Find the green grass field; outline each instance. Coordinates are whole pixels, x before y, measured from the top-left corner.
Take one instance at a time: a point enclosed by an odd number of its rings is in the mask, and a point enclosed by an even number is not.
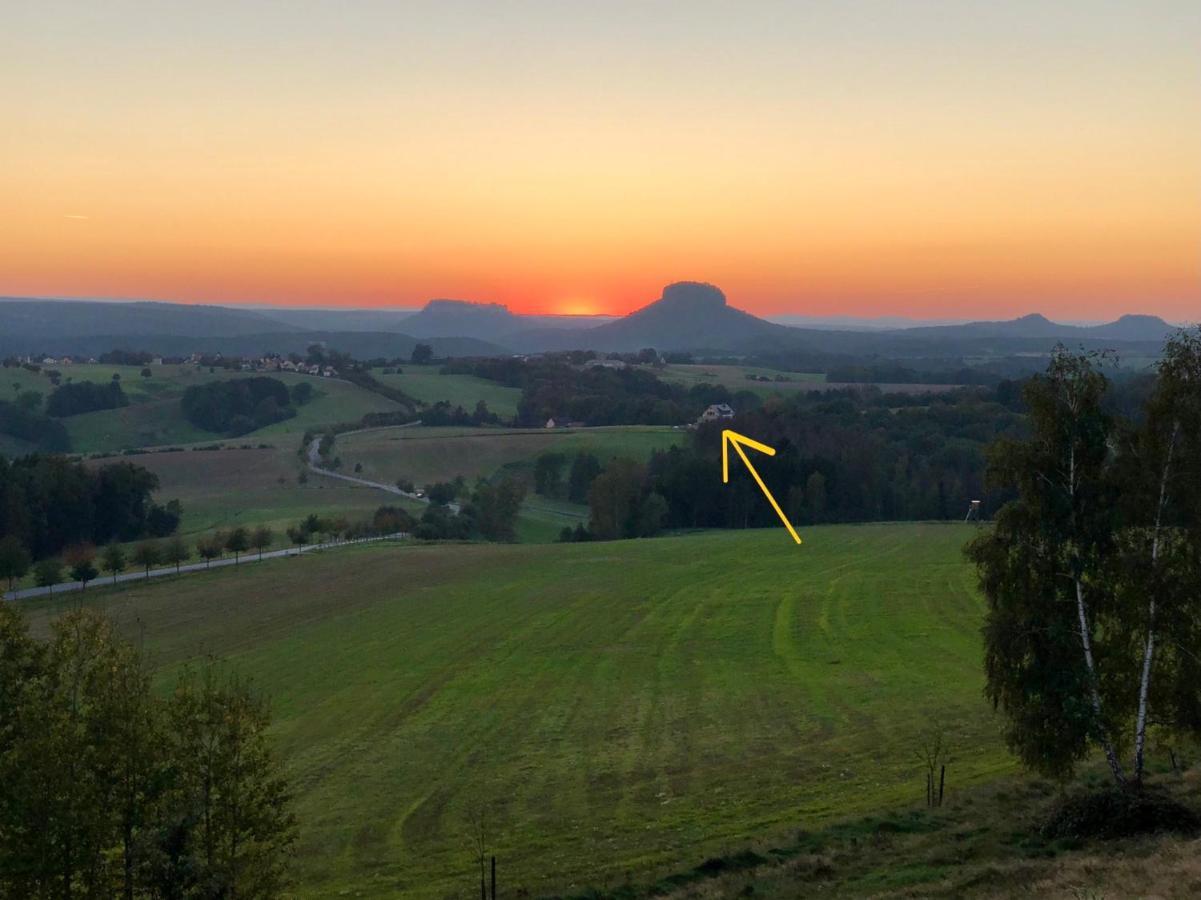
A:
[[[515,416],[521,395],[520,389],[504,386],[488,380],[465,374],[440,374],[440,366],[404,365],[401,373],[384,375],[380,370],[373,371],[372,375],[384,384],[400,389],[409,396],[426,403],[432,404],[441,401],[447,401],[453,406],[461,406],[469,412],[473,411],[478,401],[485,401],[490,411],[509,421]]]
[[[266,374],[291,386],[305,380],[317,390],[314,400],[298,408],[296,417],[242,436],[241,440],[299,436],[312,426],[356,421],[369,412],[394,412],[400,404],[345,381],[286,373],[249,373],[221,370],[211,373],[207,369],[180,365],[149,366],[151,377],[141,377],[141,367],[84,364],[60,367],[63,380],[107,383],[116,373],[131,404],[126,407],[62,418],[72,441],[72,449],[79,453],[109,452],[124,449],[210,441],[222,437],[192,426],[184,417],[178,403],[187,387],[212,381]],[[19,384],[22,390],[36,390],[47,398],[54,388],[44,374],[10,368],[4,372],[14,395],[12,384]]]
[[[687,868],[709,856],[921,798],[924,788],[916,754],[921,734],[941,726],[954,747],[952,772],[957,790],[1013,770],[981,688],[980,601],[960,549],[974,530],[956,524],[806,528],[799,548],[779,529],[597,544],[389,546],[341,550],[125,589],[89,590],[86,602],[105,607],[129,634],[142,633],[168,684],[172,668],[203,653],[219,653],[273,697],[276,736],[295,787],[301,837],[296,863],[302,897],[468,897],[474,884],[470,821],[481,806],[507,895],[573,892]],[[80,602],[78,596],[28,605],[40,632],[52,611]]]
[[[764,397],[776,393],[788,393],[800,390],[810,390],[825,380],[825,375],[818,373],[804,373],[786,372],[750,366],[718,365],[696,365],[672,364],[656,372],[663,380],[691,387],[697,384],[721,385],[733,392],[747,390]],[[767,382],[752,380],[747,375],[761,376],[773,379],[780,377],[788,380]]]
[[[373,430],[338,437],[336,451],[346,471],[361,463],[364,477],[390,483],[403,476],[418,485],[450,480],[459,475],[469,480],[491,476],[503,468],[531,467],[536,457],[545,452],[592,452],[604,461],[618,454],[646,460],[654,450],[665,449],[686,439],[686,432],[664,427],[642,426],[624,426],[611,428],[557,429],[398,428]]]
[[[302,485],[297,478],[306,468],[289,440],[267,449],[240,449],[240,445],[220,450],[140,454],[127,459],[155,473],[161,482],[156,501],[179,499],[185,511],[180,531],[187,537],[215,529],[266,524],[279,532],[311,512],[320,515],[344,515],[351,519],[367,517],[380,505],[402,503],[415,510],[419,505],[377,490],[310,474]],[[108,458],[92,464],[112,462]]]

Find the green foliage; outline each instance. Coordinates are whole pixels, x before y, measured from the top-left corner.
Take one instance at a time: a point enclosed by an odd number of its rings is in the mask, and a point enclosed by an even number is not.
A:
[[[94,547],[87,544],[81,544],[66,549],[64,557],[70,576],[73,580],[78,581],[86,588],[86,584],[96,578],[99,573],[95,563],[96,556]]]
[[[36,585],[40,587],[50,587],[63,581],[63,565],[57,558],[50,557],[38,561],[33,568],[33,573]]]
[[[0,400],[0,434],[7,435],[35,445],[41,450],[51,452],[68,452],[72,445],[67,431],[61,422],[32,410],[21,404]]]
[[[72,416],[95,411],[121,408],[129,405],[129,401],[118,380],[113,380],[105,384],[89,381],[72,382],[57,388],[52,392],[46,405],[47,415],[59,418]]]
[[[143,568],[147,576],[150,569],[162,560],[162,554],[159,544],[153,541],[145,541],[140,543],[135,548],[130,558],[133,563]]]
[[[291,406],[291,396],[287,385],[277,379],[263,376],[254,376],[207,383],[190,387],[185,391],[180,402],[184,415],[193,425],[211,432],[237,436],[295,416],[297,411]]]
[[[181,565],[191,558],[191,550],[187,543],[180,536],[176,535],[163,542],[161,549],[162,561],[169,565],[174,565],[178,573]]]
[[[58,552],[69,544],[83,542],[104,543],[114,539],[128,541],[152,531],[152,525],[173,527],[178,517],[151,504],[151,495],[158,487],[158,478],[142,467],[126,462],[111,463],[96,468],[60,457],[31,456],[9,461],[0,457],[0,536],[13,535],[27,547],[35,558]]]
[[[411,362],[415,364],[425,364],[430,362],[433,358],[433,352],[432,348],[429,344],[421,343],[417,343],[414,347],[411,354]]]
[[[251,546],[250,534],[247,528],[239,526],[230,531],[226,537],[225,544],[225,548],[229,551],[235,554],[236,559]]]
[[[474,516],[476,530],[485,540],[511,542],[516,540],[516,522],[525,494],[525,486],[516,479],[505,478],[495,484],[482,480],[477,485],[473,493],[467,514]]]
[[[309,381],[301,381],[293,385],[290,390],[290,398],[292,403],[296,406],[303,406],[311,402],[315,395],[315,391],[312,385]]]
[[[1095,745],[1103,749],[1118,783],[1128,777],[1118,754],[1133,746],[1133,778],[1141,783],[1148,722],[1155,721],[1167,732],[1201,736],[1201,664],[1191,649],[1201,641],[1201,598],[1197,594],[1201,540],[1197,452],[1201,447],[1201,336],[1200,330],[1170,341],[1155,390],[1140,421],[1120,421],[1107,407],[1108,384],[1098,356],[1057,350],[1045,375],[1032,378],[1025,391],[1030,437],[997,443],[990,458],[990,477],[1018,495],[999,512],[994,528],[980,535],[968,548],[989,606],[984,630],[988,697],[1006,714],[1008,743],[1028,766],[1053,777],[1067,778]]]
[[[586,503],[593,482],[601,471],[601,465],[596,456],[587,452],[580,452],[573,457],[568,480],[567,494],[570,501],[574,503]]]
[[[562,496],[563,490],[562,473],[567,461],[566,455],[562,453],[548,452],[540,455],[536,460],[534,468],[534,480],[535,492],[544,496],[553,498]]]
[[[29,553],[20,540],[14,534],[0,538],[0,579],[5,580],[11,590],[16,581],[24,577],[28,572],[32,561]]]
[[[17,897],[122,896],[134,898],[276,897],[284,887],[295,822],[288,808],[288,789],[265,737],[269,721],[262,702],[239,680],[222,681],[209,665],[198,678],[186,672],[168,700],[154,696],[144,659],[130,645],[116,636],[106,619],[88,610],[75,610],[53,623],[51,640],[45,648],[32,641],[17,614],[0,608],[0,783],[0,894]]]
[[[101,566],[103,571],[112,575],[115,583],[117,575],[124,571],[127,564],[126,556],[121,546],[115,542],[105,547],[101,555]]]

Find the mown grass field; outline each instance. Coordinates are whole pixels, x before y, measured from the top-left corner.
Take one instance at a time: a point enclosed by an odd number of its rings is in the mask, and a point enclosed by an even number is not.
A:
[[[88,591],[86,602],[104,606],[130,634],[142,634],[169,684],[172,669],[201,653],[219,653],[273,697],[276,735],[295,788],[301,835],[296,863],[302,897],[463,897],[475,889],[470,822],[481,807],[506,895],[569,893],[686,868],[714,855],[921,798],[924,789],[916,754],[921,734],[943,727],[954,748],[952,775],[955,790],[1013,771],[981,689],[980,600],[960,551],[971,527],[918,524],[809,528],[799,548],[779,529],[600,544],[392,546],[342,550],[132,588]],[[29,605],[39,631],[55,608],[79,602],[79,596]]]
[[[320,515],[344,515],[351,519],[367,517],[380,505],[409,502],[374,489],[310,474],[302,484],[297,477],[307,468],[288,440],[267,448],[242,449],[239,445],[219,450],[140,454],[127,459],[155,473],[161,482],[156,501],[179,499],[185,509],[180,531],[187,537],[214,529],[266,524],[280,531],[311,512]],[[97,465],[113,461],[106,459],[93,462]]]
[[[317,391],[312,402],[297,408],[297,416],[251,433],[242,440],[299,436],[307,429],[317,425],[356,421],[369,412],[390,412],[400,408],[394,401],[339,379],[325,379],[291,373],[249,373],[174,365],[150,366],[151,377],[141,377],[141,367],[80,364],[58,368],[64,380],[107,383],[116,373],[130,402],[129,406],[62,418],[76,453],[109,452],[124,449],[201,442],[223,437],[195,427],[185,419],[178,403],[187,387],[212,381],[266,374],[290,386],[305,380]],[[44,374],[9,368],[5,373],[10,384],[20,384],[22,390],[36,390],[48,398],[54,388]]]
[[[444,401],[472,412],[479,401],[483,400],[491,411],[509,421],[515,416],[522,390],[466,374],[441,374],[439,365],[403,365],[401,373],[383,374],[381,370],[374,370],[373,376],[383,383],[401,390],[411,397],[429,404]]]
[[[404,477],[419,485],[451,480],[460,475],[469,480],[491,476],[506,467],[517,469],[532,467],[535,458],[546,451],[563,453],[590,452],[603,461],[615,456],[628,456],[639,459],[648,459],[652,452],[684,441],[687,433],[671,428],[647,426],[621,426],[609,428],[570,429],[412,428],[378,429],[338,437],[336,451],[346,471],[361,463],[364,477],[389,483]]]

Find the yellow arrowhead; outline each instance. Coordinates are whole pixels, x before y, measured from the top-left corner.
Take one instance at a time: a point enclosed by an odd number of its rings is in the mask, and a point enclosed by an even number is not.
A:
[[[722,431],[722,484],[729,482],[729,456],[728,449],[732,446],[747,468],[790,534],[797,544],[801,545],[802,541],[745,453],[743,445],[773,457],[777,451],[771,447],[728,429]]]

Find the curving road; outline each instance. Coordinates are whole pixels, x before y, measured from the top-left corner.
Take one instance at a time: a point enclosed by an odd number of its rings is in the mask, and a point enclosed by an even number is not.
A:
[[[312,439],[308,447],[308,468],[316,474],[383,491],[422,503],[429,504],[429,498],[405,491],[395,485],[378,482],[352,475],[348,475],[323,468],[320,464],[320,445],[321,437]],[[382,430],[390,430],[398,428],[408,428],[421,425],[421,419],[398,426],[384,426],[380,428],[362,429],[340,433],[337,437]],[[457,514],[460,509],[459,504],[453,502],[447,505],[451,512]]]

